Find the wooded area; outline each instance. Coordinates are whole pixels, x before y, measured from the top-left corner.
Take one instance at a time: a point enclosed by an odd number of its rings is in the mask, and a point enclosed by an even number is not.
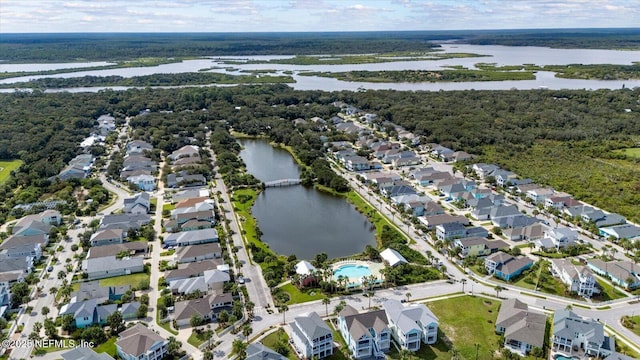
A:
[[[136,136],[151,141],[156,148],[171,152],[182,145],[172,134],[182,134],[204,139],[204,125],[213,130],[223,126],[251,135],[266,134],[272,141],[290,146],[307,168],[302,176],[339,191],[343,190],[344,183],[334,177],[323,161],[316,161],[323,153],[321,136],[333,141],[350,139],[346,134],[328,131],[314,122],[294,127],[292,120],[317,116],[328,120],[339,111],[331,103],[340,99],[365,111],[379,114],[380,121],[389,120],[424,137],[423,143],[436,142],[448,147],[481,155],[480,160],[495,161],[524,176],[573,194],[578,198],[625,216],[631,220],[640,221],[640,159],[612,150],[636,147],[640,137],[639,103],[640,89],[584,91],[580,90],[482,91],[419,92],[383,91],[351,92],[296,91],[285,85],[254,85],[222,88],[140,89],[119,92],[108,90],[97,93],[17,93],[0,95],[0,159],[21,159],[25,163],[0,190],[0,197],[5,198],[4,210],[24,201],[19,193],[30,187],[46,189],[49,176],[55,175],[79,150],[78,145],[91,131],[97,117],[110,112],[120,119],[138,114],[141,109],[150,109],[153,114],[133,120]]]

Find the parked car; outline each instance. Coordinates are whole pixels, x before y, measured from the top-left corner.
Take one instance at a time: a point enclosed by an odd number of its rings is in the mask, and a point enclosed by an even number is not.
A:
[[[52,272],[53,270],[53,266],[50,265],[47,269],[48,272]]]
[[[238,276],[237,281],[238,284],[244,284],[245,282],[245,280],[243,276]]]

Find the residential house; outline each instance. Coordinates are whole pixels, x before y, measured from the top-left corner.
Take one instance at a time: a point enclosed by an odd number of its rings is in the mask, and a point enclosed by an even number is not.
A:
[[[63,305],[60,309],[59,315],[64,316],[69,314],[73,316],[76,327],[81,329],[93,325],[104,325],[109,315],[114,314],[117,310],[117,304],[112,304],[98,305],[97,299],[91,299],[86,301],[74,302]]]
[[[516,205],[503,205],[499,206],[496,206],[491,209],[489,216],[494,226],[502,227],[506,227],[505,219],[510,217],[522,215],[518,209]]]
[[[288,358],[278,353],[259,342],[255,343],[252,343],[247,346],[246,352],[246,356],[245,360],[287,360]]]
[[[602,324],[593,319],[586,319],[581,317],[567,309],[557,309],[554,315],[553,324],[552,347],[555,350],[570,355],[577,353],[583,353],[588,357],[597,357],[604,358],[611,354],[614,349],[607,349],[608,340],[604,333],[604,329]]]
[[[11,281],[16,281],[21,279],[32,271],[34,266],[34,259],[30,257],[9,257],[5,254],[0,253],[0,273],[6,278],[11,279]]]
[[[132,214],[118,214],[116,215],[112,214],[110,215],[105,215],[102,219],[100,223],[100,229],[121,229],[125,231],[124,235],[122,236],[126,236],[126,232],[129,228],[138,229],[142,226],[152,221],[148,214],[140,214],[136,215]]]
[[[216,229],[211,228],[209,229],[205,229],[190,231],[186,231],[175,233],[169,234],[164,240],[163,247],[177,246],[178,247],[218,242],[219,237]]]
[[[130,198],[125,198],[124,200],[123,213],[140,214],[147,214],[150,210],[150,196],[147,192],[142,192],[137,194]]]
[[[406,195],[417,194],[417,191],[412,187],[408,185],[401,184],[399,185],[395,185],[381,189],[381,193],[385,196],[392,198],[397,197],[401,195]]]
[[[169,341],[147,327],[141,324],[137,324],[129,328],[119,334],[118,339],[115,344],[118,356],[123,360],[162,360],[168,353],[168,347]]]
[[[133,155],[128,155],[124,157],[123,161],[123,165],[122,171],[147,170],[151,171],[153,172],[156,168],[157,164],[151,159],[147,157],[142,155],[132,154]]]
[[[428,344],[435,344],[437,339],[439,319],[422,303],[405,306],[399,301],[394,299],[389,299],[382,304],[383,308],[387,315],[392,336],[394,340],[401,349],[406,349],[412,351],[416,351],[420,349],[421,343]]]
[[[582,205],[582,203],[574,199],[568,195],[557,195],[548,197],[545,201],[545,207],[551,209],[555,209],[560,211],[565,208],[569,208]]]
[[[125,293],[131,288],[130,285],[116,286],[100,286],[99,281],[91,281],[87,282],[79,282],[79,289],[75,292],[71,294],[70,302],[80,302],[88,300],[96,300],[97,304],[101,304],[110,301],[115,301],[120,300]]]
[[[190,145],[186,145],[180,148],[181,149],[176,150],[169,155],[168,158],[175,162],[176,161],[181,158],[188,157],[195,157],[199,158],[200,157],[199,150],[198,146]]]
[[[454,162],[458,162],[467,161],[473,159],[474,156],[470,154],[463,151],[455,151],[452,155],[450,161]]]
[[[124,232],[122,229],[118,229],[114,228],[115,229],[109,229],[99,230],[92,235],[90,239],[90,244],[92,247],[109,245],[116,244],[123,244],[123,236]]]
[[[570,228],[562,227],[557,228],[547,228],[544,233],[544,237],[535,241],[537,246],[542,249],[546,249],[555,248],[556,250],[567,247],[575,244],[577,239],[578,235],[577,231]]]
[[[83,260],[82,265],[82,270],[88,275],[88,279],[92,280],[131,274],[136,273],[143,272],[144,268],[143,263],[143,259],[139,257],[117,259],[115,255],[107,257],[95,258]]]
[[[212,210],[204,210],[202,211],[197,211],[181,212],[176,214],[175,219],[178,226],[182,225],[191,220],[208,221],[213,224],[215,221],[215,216]]]
[[[346,157],[344,159],[345,167],[350,171],[362,171],[369,170],[370,166],[369,161],[365,158],[360,156],[354,155],[356,156],[352,156]]]
[[[52,225],[57,225],[60,223],[50,223],[46,222],[47,217],[42,216],[43,212],[39,214],[27,215],[16,222],[12,229],[12,235],[17,236],[41,235],[45,235],[48,237]]]
[[[539,188],[535,189],[527,190],[526,194],[527,198],[531,199],[534,203],[539,204],[544,204],[547,198],[554,196],[555,192],[553,189],[549,188]]]
[[[623,239],[634,241],[640,241],[640,227],[635,225],[630,224],[626,224],[609,227],[599,228],[600,235],[608,238],[612,238],[616,241]]]
[[[148,253],[149,249],[148,243],[144,241],[135,241],[133,242],[125,242],[120,244],[116,244],[93,247],[89,248],[87,254],[87,259],[93,258],[97,258],[109,256],[124,255],[130,257],[138,255],[144,255]]]
[[[518,276],[533,266],[533,260],[523,256],[517,258],[503,252],[497,252],[490,255],[485,258],[485,267],[489,275],[493,275],[506,281],[510,281]]]
[[[295,317],[291,325],[291,337],[294,346],[299,354],[306,358],[311,358],[316,357],[320,359],[333,355],[333,334],[331,329],[320,317],[315,311]]]
[[[138,312],[141,306],[141,303],[137,301],[127,303],[123,304],[119,310],[124,320],[130,320],[137,319],[138,317]]]
[[[205,270],[200,276],[185,278],[174,280],[169,280],[169,289],[175,294],[191,294],[197,290],[203,293],[214,292],[219,294],[223,292],[224,288],[224,284],[230,281],[230,276],[228,272],[226,272],[215,269],[213,270]]]
[[[219,258],[222,256],[222,251],[220,245],[217,243],[204,243],[206,244],[191,245],[178,247],[175,254],[176,258],[176,262],[181,263],[195,262],[205,260]]]
[[[196,188],[194,189],[186,189],[175,192],[172,197],[172,202],[176,203],[193,198],[205,197],[209,198],[209,190],[205,188]]]
[[[354,308],[347,304],[339,314],[337,322],[339,331],[342,335],[353,358],[358,359],[376,357],[384,357],[384,353],[390,350],[391,336],[391,332],[388,326],[388,320],[384,310],[375,310],[364,313],[360,313]]]
[[[179,327],[188,326],[190,325],[190,321],[193,316],[198,316],[206,322],[208,322],[215,319],[218,312],[225,308],[231,308],[233,301],[233,296],[228,292],[227,294],[213,295],[208,295],[203,298],[180,301],[175,303],[173,318]]]
[[[185,171],[181,171],[177,173],[167,174],[167,180],[166,184],[168,188],[184,187],[188,187],[203,186],[207,184],[207,181],[204,175],[200,174],[189,174]]]
[[[97,353],[89,347],[80,346],[74,348],[71,350],[65,352],[60,355],[63,360],[115,360],[106,353]]]
[[[381,258],[389,264],[389,266],[394,267],[400,264],[405,264],[409,262],[400,254],[400,253],[395,250],[391,248],[388,248],[380,252],[380,254]]]
[[[534,347],[543,349],[544,345],[546,322],[546,315],[529,311],[526,304],[517,299],[507,299],[501,304],[496,323],[496,332],[504,335],[505,342],[504,346],[511,350],[524,355],[528,354]]]
[[[514,229],[523,228],[540,222],[538,219],[527,215],[520,214],[514,216],[501,218],[496,221],[499,227],[509,229]]]
[[[489,255],[496,252],[501,249],[508,249],[509,245],[505,242],[501,240],[489,240],[484,238],[474,237],[470,237],[466,238],[458,238],[453,241],[453,246],[461,249],[459,256],[463,258],[470,256],[476,256],[476,257]]]
[[[506,229],[503,233],[509,240],[516,241],[524,240],[529,242],[544,238],[545,231],[549,228],[547,226],[539,222],[536,222],[532,224],[527,226],[514,228],[510,228]]]
[[[155,191],[155,178],[150,175],[146,175],[142,174],[144,175],[131,176],[126,179],[129,183],[138,187],[138,189],[145,191]]]
[[[467,190],[461,180],[460,181],[452,184],[442,185],[438,185],[438,191],[445,196],[447,200],[451,200],[456,201],[462,199],[462,195],[467,192]]]
[[[420,217],[418,219],[422,224],[426,226],[428,230],[434,229],[436,226],[447,223],[452,223],[457,222],[463,225],[469,225],[469,220],[464,216],[460,215],[440,214],[441,215],[436,215]]]
[[[580,296],[586,298],[591,298],[596,289],[596,280],[592,272],[588,267],[580,265],[574,265],[570,260],[564,259],[551,259],[553,275],[559,277],[566,286],[570,292],[576,293]]]
[[[517,174],[514,173],[510,171],[500,169],[495,171],[494,171],[492,175],[495,179],[496,184],[501,187],[505,187],[511,184],[511,180],[517,178]]]
[[[4,240],[0,245],[0,251],[8,257],[11,258],[19,258],[30,257],[36,261],[40,259],[42,255],[42,249],[46,248],[49,242],[48,240],[49,235],[40,234],[36,235],[11,236]]]
[[[205,271],[218,269],[217,268],[224,263],[218,259],[211,260],[206,260],[198,262],[187,263],[179,264],[177,269],[170,270],[165,272],[165,279],[168,283],[174,280],[183,279],[201,276],[204,276]]]
[[[126,148],[126,154],[129,155],[142,155],[146,152],[153,150],[153,146],[147,142],[146,142],[142,140],[134,140],[127,143]]]
[[[606,262],[596,258],[588,260],[587,265],[591,270],[600,275],[609,278],[611,282],[628,290],[631,290],[640,287],[640,266],[630,261],[618,261],[618,260]]]
[[[413,166],[421,164],[422,160],[420,157],[416,156],[413,156],[409,157],[400,157],[392,160],[391,164],[397,169],[398,168],[408,166]]]
[[[500,169],[500,167],[496,165],[492,164],[477,163],[479,164],[475,164],[471,165],[471,169],[475,172],[480,179],[483,179],[487,177],[492,175],[495,171]]]
[[[488,237],[488,232],[485,228],[481,227],[472,227],[468,228],[459,223],[455,222],[456,223],[449,223],[441,224],[436,226],[436,236],[438,240],[445,241],[453,239],[461,238],[474,237]]]
[[[428,217],[438,215],[442,215],[444,214],[444,210],[438,203],[433,201],[429,201],[424,204],[424,208],[423,212],[420,216]]]
[[[587,206],[583,206],[580,216],[583,222],[590,223],[594,223],[597,228],[609,227],[626,223],[626,219],[619,214],[611,213],[605,213],[604,211]]]

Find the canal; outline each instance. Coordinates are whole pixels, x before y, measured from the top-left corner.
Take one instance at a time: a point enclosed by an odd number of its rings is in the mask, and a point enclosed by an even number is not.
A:
[[[268,188],[259,195],[252,209],[253,216],[257,219],[258,225],[262,233],[261,239],[277,253],[287,255],[294,254],[300,259],[312,259],[317,253],[326,252],[330,258],[349,256],[363,251],[366,245],[375,245],[375,229],[365,216],[359,213],[346,199],[326,194],[313,188],[298,186]],[[258,139],[256,140],[242,140],[243,149],[240,154],[247,166],[247,170],[263,182],[287,178],[298,178],[300,170],[291,155],[284,150],[272,147],[267,140]]]

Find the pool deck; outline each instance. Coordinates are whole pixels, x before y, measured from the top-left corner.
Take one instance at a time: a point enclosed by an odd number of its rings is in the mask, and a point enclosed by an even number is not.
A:
[[[358,260],[343,260],[337,262],[332,265],[332,270],[334,272],[344,266],[350,265],[353,266],[363,266],[369,268],[371,274],[375,276],[378,280],[379,283],[384,279],[380,271],[384,268],[384,264],[375,262]],[[347,289],[350,290],[354,290],[360,288],[361,284],[361,278],[358,277],[348,278]],[[334,280],[338,279],[334,276],[333,276]]]

